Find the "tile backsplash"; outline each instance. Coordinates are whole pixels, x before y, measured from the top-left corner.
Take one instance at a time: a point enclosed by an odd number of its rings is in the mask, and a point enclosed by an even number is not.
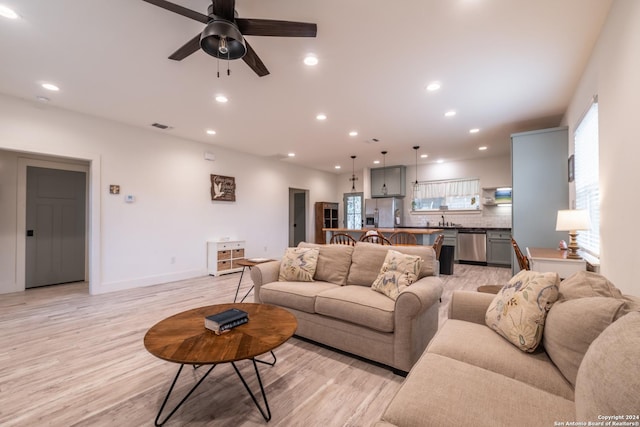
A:
[[[443,214],[446,223],[470,227],[482,227],[511,228],[511,206],[496,206],[494,207],[486,207],[479,211],[464,212],[456,211],[440,211],[432,213],[409,213],[404,215],[404,226],[418,227],[437,226],[441,223]]]

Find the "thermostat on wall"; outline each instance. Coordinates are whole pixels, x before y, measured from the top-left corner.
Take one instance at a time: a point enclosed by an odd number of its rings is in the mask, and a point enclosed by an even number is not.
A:
[[[127,203],[131,203],[135,202],[135,196],[131,195],[126,195],[125,198],[125,202]]]

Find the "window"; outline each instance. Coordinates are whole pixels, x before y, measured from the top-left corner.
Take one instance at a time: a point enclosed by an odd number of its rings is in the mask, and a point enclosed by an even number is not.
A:
[[[343,197],[345,209],[345,214],[344,216],[345,220],[346,228],[351,229],[361,229],[362,227],[363,216],[362,213],[362,207],[363,193],[345,193]]]
[[[587,231],[580,231],[578,235],[578,244],[582,249],[595,256],[599,256],[599,218],[600,212],[599,189],[599,146],[598,123],[598,104],[596,98],[582,120],[578,125],[574,135],[575,153],[575,179],[576,209],[586,209],[589,213],[591,224],[591,229]]]
[[[476,210],[480,209],[480,184],[479,179],[459,179],[455,180],[429,181],[420,182],[414,186],[414,197],[412,205],[412,211],[454,210]]]

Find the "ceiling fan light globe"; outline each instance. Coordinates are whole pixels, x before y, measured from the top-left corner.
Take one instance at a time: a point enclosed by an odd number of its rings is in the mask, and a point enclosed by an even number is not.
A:
[[[201,35],[200,42],[200,47],[208,54],[217,58],[233,60],[242,58],[246,53],[247,49],[242,35],[237,27],[233,23],[221,19],[217,19],[208,23]]]

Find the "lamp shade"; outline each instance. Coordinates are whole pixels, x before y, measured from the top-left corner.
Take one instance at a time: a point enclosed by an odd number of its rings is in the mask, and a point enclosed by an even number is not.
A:
[[[558,210],[557,216],[556,231],[590,230],[591,226],[588,210]]]

